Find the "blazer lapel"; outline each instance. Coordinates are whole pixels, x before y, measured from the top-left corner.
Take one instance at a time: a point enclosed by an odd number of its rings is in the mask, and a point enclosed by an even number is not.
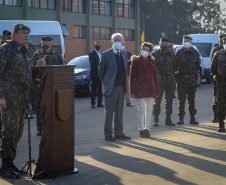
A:
[[[124,51],[120,52],[122,53],[124,64],[126,75],[127,73],[127,61],[128,57],[126,56]]]

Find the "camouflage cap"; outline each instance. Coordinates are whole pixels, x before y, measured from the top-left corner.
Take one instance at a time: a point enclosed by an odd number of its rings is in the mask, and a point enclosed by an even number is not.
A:
[[[183,39],[188,39],[193,40],[192,37],[188,36],[190,35],[185,35],[184,34]]]
[[[11,35],[11,32],[7,30],[4,30],[3,33],[3,35]]]
[[[40,39],[43,41],[52,41],[53,39],[54,38],[47,36],[45,36]]]
[[[222,40],[222,38],[226,37],[226,34],[224,33],[220,34],[219,35],[219,36]]]
[[[20,23],[19,24],[15,24],[13,30],[14,31],[24,30],[28,30],[30,33],[30,28],[24,24]]]
[[[222,40],[226,40],[226,36],[222,38]]]

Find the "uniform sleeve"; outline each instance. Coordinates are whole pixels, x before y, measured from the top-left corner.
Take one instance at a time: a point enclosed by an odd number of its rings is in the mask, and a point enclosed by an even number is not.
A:
[[[211,62],[211,69],[210,67],[211,72],[213,75],[217,75],[218,61],[218,55],[216,52],[213,56],[213,58]]]
[[[129,81],[130,85],[130,94],[132,95],[136,93],[136,85],[137,87],[136,81],[137,77],[138,61],[136,60],[132,60],[132,62],[130,70],[130,77]]]
[[[200,67],[201,61],[201,57],[199,52],[197,52],[196,66],[196,71],[198,71]]]
[[[156,96],[159,96],[160,93],[159,88],[159,84],[157,72],[156,62],[154,62],[154,76],[153,74],[155,83],[156,88],[155,86],[156,90]]]
[[[0,47],[0,99],[4,98],[3,84],[2,81],[3,72],[5,68],[7,61],[7,53],[6,48]]]
[[[211,56],[211,61],[212,61],[214,54],[216,50],[216,46],[212,51]]]
[[[64,65],[64,61],[61,53],[59,52],[57,52],[58,64],[59,65]]]

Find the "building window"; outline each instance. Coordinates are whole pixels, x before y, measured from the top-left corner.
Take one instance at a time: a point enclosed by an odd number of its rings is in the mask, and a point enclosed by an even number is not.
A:
[[[86,38],[86,31],[85,26],[80,26],[74,25],[73,28],[73,37],[76,38]]]
[[[134,30],[126,29],[117,29],[117,32],[122,34],[124,36],[124,40],[129,41],[134,41]]]
[[[134,0],[117,0],[117,16],[120,17],[130,18],[134,18]]]
[[[62,9],[65,11],[84,13],[85,13],[85,0],[62,0]]]
[[[21,1],[23,0],[0,0],[0,4],[2,5],[15,6],[22,6],[22,5]]]
[[[101,15],[111,15],[111,1],[109,0],[92,0],[92,14]]]
[[[111,38],[112,33],[112,29],[111,28],[99,27],[92,27],[91,30],[91,38],[94,39],[110,40]]]
[[[56,9],[55,3],[56,5],[56,0],[28,0],[28,5],[30,8],[34,8],[47,9]]]

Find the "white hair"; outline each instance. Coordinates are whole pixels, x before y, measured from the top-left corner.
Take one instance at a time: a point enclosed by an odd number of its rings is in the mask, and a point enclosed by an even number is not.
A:
[[[111,40],[114,41],[114,38],[118,36],[122,37],[122,41],[124,41],[124,38],[122,34],[120,33],[115,33],[111,36]]]

